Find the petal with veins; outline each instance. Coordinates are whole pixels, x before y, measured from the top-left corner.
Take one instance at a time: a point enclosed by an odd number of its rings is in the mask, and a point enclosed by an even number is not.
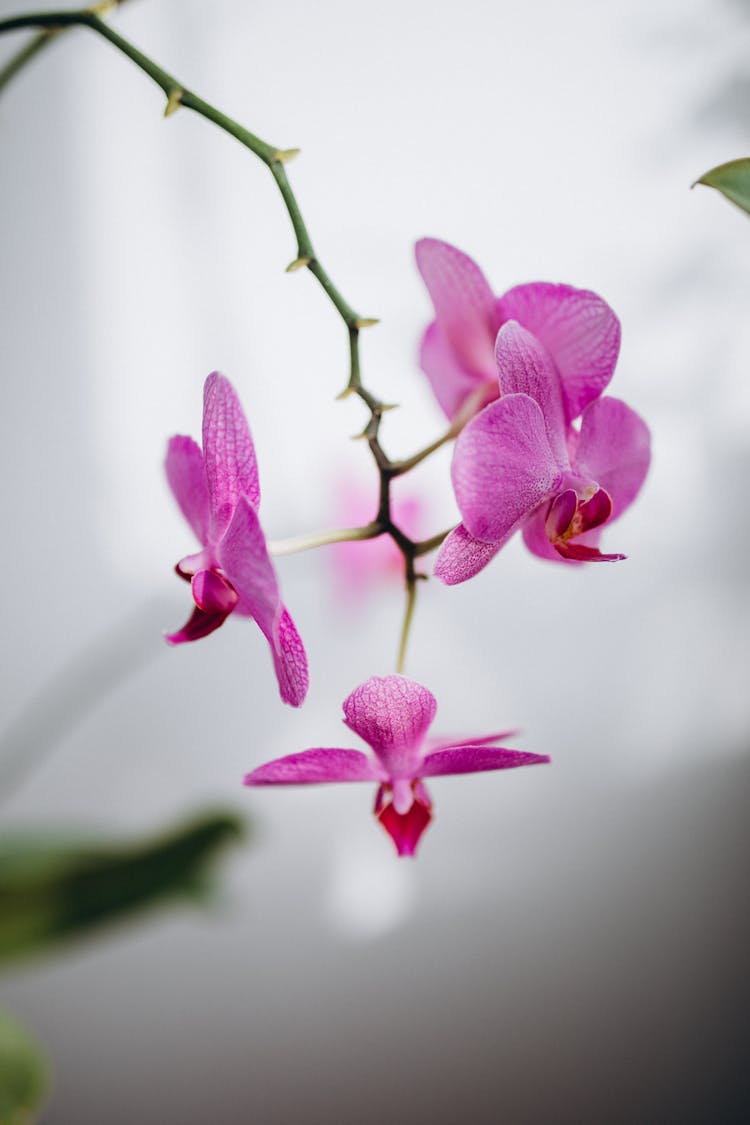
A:
[[[415,777],[421,757],[419,748],[434,717],[437,705],[433,694],[418,683],[400,675],[391,675],[384,677],[372,677],[359,686],[348,696],[343,705],[346,725],[371,746],[390,777]]]
[[[244,779],[244,784],[250,786],[273,785],[315,784],[326,783],[383,780],[383,774],[365,754],[355,749],[335,748],[313,748],[266,763],[247,774]]]
[[[165,465],[168,482],[172,492],[185,518],[201,543],[205,546],[208,542],[210,519],[209,499],[202,453],[200,448],[192,438],[182,435],[176,435],[169,440]]]
[[[620,347],[620,323],[612,309],[596,293],[563,285],[538,282],[515,287],[497,301],[497,313],[501,323],[507,320],[516,320],[532,333],[547,349],[555,363],[561,379],[567,422],[579,416],[587,404],[602,394],[613,374]]]
[[[438,322],[432,322],[425,331],[420,346],[420,366],[428,378],[437,401],[449,420],[455,417],[466,398],[484,384],[487,386],[487,402],[498,397],[498,388],[495,373],[477,372],[468,369],[461,364]]]
[[[287,610],[283,606],[276,625],[276,642],[270,641],[275,670],[282,700],[298,708],[304,701],[309,687],[309,674],[306,653],[300,636]]]
[[[493,559],[510,536],[498,543],[485,543],[470,535],[463,524],[459,524],[445,539],[439,551],[434,570],[434,575],[449,586],[461,583],[475,576]]]
[[[241,599],[236,610],[241,614],[252,616],[271,641],[280,611],[280,597],[278,583],[273,565],[268,554],[265,538],[255,509],[247,498],[241,497],[224,536],[218,545],[216,551],[220,566]]]
[[[496,543],[513,533],[520,520],[556,491],[561,474],[547,437],[544,417],[538,403],[525,394],[511,394],[489,405],[466,426],[457,439],[452,466],[452,475],[455,494],[465,527],[471,535],[483,541]]]
[[[248,424],[237,395],[228,379],[215,371],[207,378],[204,386],[203,451],[212,522],[212,539],[218,540],[230,521],[233,512],[240,498],[247,497],[256,510],[260,502],[259,480],[254,447]]]
[[[634,500],[644,481],[650,462],[650,434],[647,426],[637,414],[619,399],[607,397],[592,403],[584,410],[575,461],[576,470],[591,476],[611,496],[613,508],[611,519],[617,518]]]
[[[548,756],[502,748],[489,747],[476,744],[461,746],[435,751],[426,756],[420,768],[420,776],[427,777],[509,769],[522,766],[547,763],[551,760]]]
[[[472,259],[450,244],[426,237],[416,243],[415,252],[417,264],[434,304],[437,324],[461,366],[478,375],[490,378],[494,376],[493,355],[494,338],[496,334],[494,296],[482,272]]]
[[[560,468],[569,468],[566,444],[566,427],[560,379],[556,368],[549,355],[537,338],[514,320],[504,325],[498,333],[495,351],[501,393],[506,396],[518,393],[527,395],[538,404],[544,417],[548,443]]]

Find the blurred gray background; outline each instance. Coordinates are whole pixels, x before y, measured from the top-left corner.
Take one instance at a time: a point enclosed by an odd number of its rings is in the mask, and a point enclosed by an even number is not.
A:
[[[455,243],[478,259],[498,293],[524,280],[559,280],[600,291],[623,320],[623,350],[612,388],[648,419],[655,443],[652,472],[639,502],[605,538],[628,562],[575,570],[539,562],[514,541],[475,581],[450,591],[434,581],[421,588],[407,670],[438,696],[437,733],[523,727],[518,746],[554,756],[547,769],[435,781],[436,816],[416,862],[399,861],[371,816],[368,787],[249,792],[239,784],[249,767],[307,746],[345,744],[340,702],[361,679],[393,670],[403,599],[397,584],[373,589],[358,607],[343,604],[325,551],[279,561],[285,598],[307,643],[313,686],[300,713],[279,704],[267,647],[256,628],[232,621],[203,643],[169,652],[160,637],[188,616],[187,591],[170,570],[193,543],[163,481],[164,442],[174,432],[199,434],[202,379],[217,367],[235,382],[252,425],[260,463],[265,530],[276,538],[336,524],[336,482],[352,477],[375,489],[366,448],[349,439],[366,421],[360,403],[333,401],[347,377],[345,331],[311,276],[283,274],[296,246],[270,174],[235,142],[184,110],[164,121],[162,94],[125,59],[85,30],[69,33],[14,82],[0,104],[3,408],[0,412],[5,579],[0,588],[5,825],[95,827],[133,835],[210,803],[232,804],[254,818],[255,839],[233,856],[213,911],[168,913],[3,977],[0,998],[51,1050],[56,1074],[48,1125],[346,1122],[746,1122],[750,1113],[743,1057],[747,1040],[748,556],[750,222],[711,191],[688,186],[712,165],[750,152],[749,5],[683,0],[383,3],[135,0],[113,16],[117,28],[195,90],[275,145],[303,148],[289,172],[321,258],[351,303],[383,322],[362,337],[365,382],[399,406],[382,427],[389,453],[406,456],[443,427],[414,356],[431,309],[413,263],[412,242],[426,233]],[[432,531],[455,520],[447,450],[403,483],[430,508]],[[22,776],[7,763],[34,758],[37,767]],[[2,16],[37,6],[1,0]]]

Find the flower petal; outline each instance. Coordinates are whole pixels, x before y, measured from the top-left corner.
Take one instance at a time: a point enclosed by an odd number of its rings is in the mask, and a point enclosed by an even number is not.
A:
[[[333,748],[313,748],[266,763],[247,774],[244,779],[244,784],[250,786],[308,784],[382,780],[382,773],[364,753],[355,749]]]
[[[485,543],[470,535],[463,524],[459,524],[445,539],[439,551],[433,574],[447,585],[459,584],[475,576],[493,559],[510,536],[497,543]]]
[[[390,777],[416,777],[421,758],[420,746],[436,712],[437,704],[434,696],[422,685],[401,675],[391,675],[384,677],[372,677],[359,686],[348,696],[343,705],[346,725],[370,745]]]
[[[508,769],[522,766],[547,763],[551,760],[548,756],[502,748],[489,747],[478,744],[454,747],[435,751],[426,756],[420,768],[421,777],[462,774],[484,771]]]
[[[422,835],[432,819],[431,804],[423,787],[421,787],[427,802],[416,797],[406,813],[399,813],[392,802],[382,803],[379,792],[376,802],[376,816],[380,823],[392,838],[399,856],[414,856]]]
[[[252,437],[239,400],[229,380],[215,371],[206,380],[204,387],[203,452],[212,520],[212,536],[215,542],[227,527],[239,498],[245,495],[256,509],[261,501],[257,465]]]
[[[647,473],[650,461],[650,432],[642,419],[622,401],[616,398],[606,397],[590,404],[584,411],[575,462],[576,470],[591,476],[611,496],[613,507],[611,519],[617,518],[637,496]]]
[[[428,739],[429,752],[433,753],[439,750],[455,749],[464,746],[485,746],[491,743],[496,743],[519,734],[519,729],[509,729],[504,731],[488,735],[460,737],[456,736],[449,738],[444,737]]]
[[[539,404],[544,418],[549,445],[559,466],[567,469],[566,428],[561,385],[557,370],[548,353],[535,336],[515,321],[509,321],[499,330],[495,348],[500,390],[504,396],[519,393],[527,395]]]
[[[486,402],[498,397],[497,380],[494,371],[490,374],[472,371],[461,364],[438,322],[433,322],[428,326],[421,341],[419,359],[421,368],[428,378],[437,401],[449,420],[454,419],[467,397],[484,385],[487,389]]]
[[[287,610],[283,607],[277,622],[275,637],[271,644],[275,670],[282,700],[295,707],[301,706],[307,694],[309,683],[309,676],[307,658],[302,640]]]
[[[206,614],[220,613],[226,616],[235,608],[239,600],[236,592],[228,582],[212,570],[204,569],[193,575],[191,582],[192,593],[196,606]]]
[[[206,613],[196,605],[187,623],[178,631],[172,634],[165,634],[165,640],[172,645],[196,641],[210,634],[222,625],[231,611]]]
[[[182,435],[175,435],[168,443],[165,467],[169,486],[185,518],[201,543],[205,546],[208,541],[210,518],[209,499],[202,453],[200,448],[192,438]]]
[[[494,377],[493,352],[495,332],[495,302],[493,294],[482,272],[472,259],[452,245],[435,239],[426,238],[416,242],[415,251],[417,265],[430,294],[435,308],[437,324],[445,340],[450,346],[459,365],[475,375],[490,378]]]
[[[548,537],[545,527],[548,505],[543,504],[523,523],[522,532],[526,547],[534,554],[539,557],[559,564],[576,565],[583,559],[576,560],[571,557],[563,557],[555,548]],[[584,533],[576,539],[576,544],[593,548],[597,546],[601,535],[602,527]]]
[[[568,423],[579,416],[587,404],[601,395],[612,377],[620,346],[620,324],[612,309],[596,293],[567,286],[540,282],[516,286],[497,301],[497,312],[501,323],[507,320],[516,320],[534,334],[552,356],[561,377],[566,416]]]
[[[238,594],[240,599],[237,609],[240,614],[253,616],[269,640],[281,612],[280,593],[275,571],[267,550],[265,539],[256,510],[248,498],[240,497],[228,528],[216,549],[217,559],[225,575]]]
[[[537,402],[525,394],[511,394],[489,405],[466,425],[457,439],[452,466],[452,476],[455,494],[465,527],[472,536],[486,542],[497,543],[510,535],[521,520],[557,489],[561,474],[547,438],[544,415]]]

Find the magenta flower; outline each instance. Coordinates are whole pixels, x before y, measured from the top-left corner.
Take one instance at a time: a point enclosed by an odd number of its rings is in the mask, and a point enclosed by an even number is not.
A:
[[[369,745],[373,752],[372,758],[357,749],[335,748],[314,748],[267,763],[248,773],[243,782],[251,786],[363,781],[379,782],[374,809],[377,818],[393,840],[400,856],[414,855],[421,836],[432,818],[432,804],[422,778],[503,769],[548,762],[547,756],[490,746],[509,733],[433,743],[428,750],[425,737],[435,715],[437,705],[434,696],[419,683],[399,675],[372,677],[356,688],[343,703],[344,723]]]
[[[472,419],[457,437],[452,467],[454,490],[463,521],[444,541],[434,571],[449,586],[473,577],[492,559],[517,529],[522,528],[527,548],[543,558],[576,562],[618,560],[624,555],[600,553],[597,544],[602,526],[622,513],[635,498],[645,478],[650,458],[649,430],[637,414],[616,398],[596,398],[584,408],[579,431],[568,424],[565,411],[565,390],[558,369],[536,336],[511,320],[499,330],[495,351],[501,396]]]
[[[540,282],[520,285],[496,298],[480,269],[472,259],[446,242],[425,238],[415,244],[416,261],[435,307],[436,318],[425,331],[420,348],[420,362],[441,408],[452,421],[470,395],[472,415],[498,396],[494,346],[499,328],[512,319],[530,331],[545,349],[557,373],[561,389],[565,421],[569,423],[579,416],[587,404],[600,396],[612,377],[620,346],[620,324],[612,309],[595,293],[565,285]]]
[[[189,436],[175,436],[169,441],[166,462],[167,480],[185,517],[202,545],[200,551],[179,561],[175,571],[191,585],[195,609],[183,628],[165,638],[173,645],[203,638],[222,625],[230,614],[254,618],[270,645],[282,700],[295,706],[301,705],[309,688],[306,654],[299,634],[281,599],[277,578],[259,521],[260,488],[253,440],[240,403],[230,381],[218,373],[211,373],[204,384],[203,451]]]

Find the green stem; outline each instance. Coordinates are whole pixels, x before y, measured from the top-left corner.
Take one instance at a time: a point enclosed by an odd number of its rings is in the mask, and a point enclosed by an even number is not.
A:
[[[28,43],[22,50],[12,57],[9,61],[0,71],[0,92],[31,60],[51,43],[58,33],[56,30],[43,30]]]
[[[407,648],[413,616],[416,599],[417,577],[413,571],[413,566],[407,566],[406,604],[399,645],[396,668],[398,674],[404,674]]]
[[[328,531],[293,537],[284,540],[268,541],[267,546],[270,555],[276,557],[288,555],[323,546],[342,542],[367,540],[382,535],[385,530],[378,521],[362,527],[334,529]]]
[[[87,27],[105,39],[128,58],[155,82],[166,96],[168,114],[180,107],[192,110],[232,136],[257,156],[271,171],[283,200],[297,240],[298,259],[316,278],[346,325],[350,343],[350,374],[348,386],[354,390],[360,387],[358,344],[359,327],[370,321],[359,316],[343,297],[318,258],[284,167],[294,150],[284,150],[261,139],[193,92],[109,26],[92,10],[77,10],[65,12],[39,12],[0,20],[0,33],[34,27],[42,29],[45,37],[73,26]],[[6,83],[41,49],[41,44],[35,40],[14,59],[4,73]]]

